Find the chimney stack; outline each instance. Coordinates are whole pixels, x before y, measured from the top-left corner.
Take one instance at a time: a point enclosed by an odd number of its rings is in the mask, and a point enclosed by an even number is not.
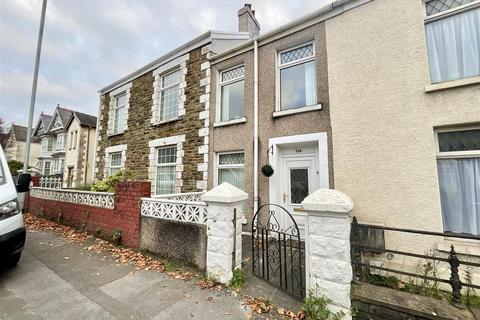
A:
[[[260,25],[255,16],[255,10],[251,10],[251,4],[245,4],[243,8],[238,11],[238,32],[248,32],[250,37],[250,38],[254,38],[260,34]]]

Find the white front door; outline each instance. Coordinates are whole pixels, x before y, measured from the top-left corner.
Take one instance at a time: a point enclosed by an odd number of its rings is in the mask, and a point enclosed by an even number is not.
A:
[[[280,193],[279,198],[283,207],[291,213],[299,228],[301,236],[303,237],[305,228],[306,216],[302,208],[301,203],[308,195],[319,188],[318,155],[315,148],[296,148],[291,150],[285,149],[282,157],[281,176],[281,183],[278,189]],[[287,226],[292,223],[287,220],[283,221],[283,226]],[[283,217],[285,219],[290,217]]]

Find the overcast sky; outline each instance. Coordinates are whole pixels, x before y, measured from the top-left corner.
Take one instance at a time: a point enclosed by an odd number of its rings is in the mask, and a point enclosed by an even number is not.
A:
[[[94,115],[98,112],[99,89],[144,65],[209,29],[216,30],[237,31],[237,12],[245,2],[236,0],[84,0],[48,0],[47,10],[36,103],[35,123],[41,111],[51,114],[57,104]],[[27,113],[30,97],[37,37],[42,0],[0,0],[0,116],[8,123],[27,124]],[[265,32],[319,8],[332,0],[260,0],[251,2],[261,25],[261,32]]]

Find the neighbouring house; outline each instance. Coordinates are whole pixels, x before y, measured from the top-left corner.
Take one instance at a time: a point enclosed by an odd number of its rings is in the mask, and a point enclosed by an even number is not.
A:
[[[74,110],[65,128],[66,132],[65,161],[65,167],[63,171],[63,187],[72,188],[91,183],[93,180],[93,172],[95,143],[96,133],[97,117],[75,111]]]
[[[20,125],[12,124],[7,134],[5,141],[5,148],[4,150],[7,161],[14,160],[23,162],[24,160],[25,149],[27,137],[27,127],[21,126]],[[34,137],[31,139],[29,162],[29,166],[33,167],[33,166],[37,165],[37,159],[40,153],[40,140]]]
[[[41,150],[38,160],[38,169],[42,176],[49,176],[54,175],[61,178],[64,187],[74,187],[82,184],[91,183],[93,174],[92,168],[96,131],[96,117],[58,106],[52,116],[41,113],[34,131],[34,136],[41,140]]]
[[[360,222],[392,227],[480,235],[480,30],[480,1],[448,1],[342,0],[212,57],[210,127],[209,188],[226,180],[251,194],[245,215],[249,221],[259,206],[268,203],[281,205],[291,213],[302,230],[305,217],[300,205],[304,198],[318,188],[334,188],[350,195],[355,205],[353,212]],[[454,243],[458,253],[480,255],[479,241],[462,241],[385,233],[384,242],[394,249],[447,252]],[[405,257],[380,255],[379,262],[414,268]],[[269,178],[262,174],[262,166],[270,164],[275,173]]]
[[[100,90],[100,103],[95,172],[96,179],[106,178],[122,169],[130,170],[136,179],[152,181],[152,194],[163,194],[202,191],[207,190],[210,113],[210,64],[208,57],[213,53],[220,52],[247,40],[251,36],[258,34],[258,24],[252,23],[251,13],[244,12],[239,18],[239,32],[229,32],[209,31],[176,48],[136,71]]]

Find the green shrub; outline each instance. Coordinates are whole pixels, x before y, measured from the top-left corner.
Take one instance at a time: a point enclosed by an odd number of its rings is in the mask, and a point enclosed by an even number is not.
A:
[[[247,280],[246,276],[242,271],[242,270],[237,268],[237,269],[234,270],[232,278],[230,281],[228,286],[232,289],[236,290],[239,289],[243,288],[245,285]]]
[[[116,227],[112,233],[112,240],[115,245],[119,245],[121,242],[122,231],[121,230],[118,226],[117,229]]]
[[[115,185],[116,183],[125,181],[130,180],[133,178],[133,174],[129,171],[123,169],[119,171],[114,175],[110,176],[100,181],[95,182],[91,187],[91,191],[102,192],[114,192],[115,190]]]
[[[305,313],[306,319],[313,320],[341,320],[345,317],[345,313],[341,311],[335,313],[329,310],[328,305],[332,301],[322,296],[317,296],[311,289],[304,301],[302,308]]]
[[[23,162],[15,160],[9,160],[7,163],[11,174],[12,176],[16,176],[18,174],[17,171],[23,169]]]
[[[72,189],[78,190],[85,191],[90,191],[92,189],[92,185],[87,183],[88,184],[82,184],[78,185]]]

